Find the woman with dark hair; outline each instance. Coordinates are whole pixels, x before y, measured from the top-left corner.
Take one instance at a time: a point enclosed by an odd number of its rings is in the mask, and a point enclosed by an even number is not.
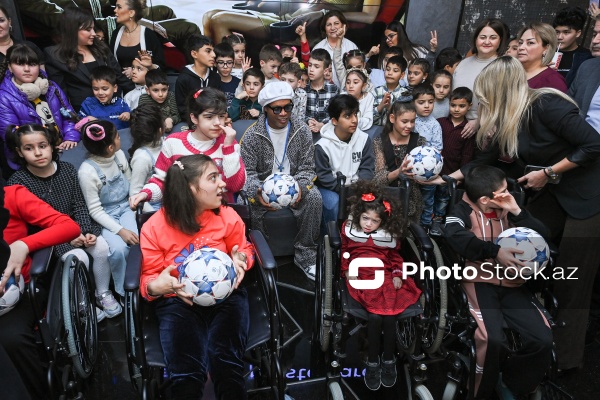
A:
[[[243,356],[247,343],[249,324],[249,307],[246,289],[239,286],[244,277],[245,272],[253,266],[254,258],[252,245],[246,240],[244,223],[233,209],[224,205],[226,185],[216,164],[209,156],[202,154],[183,156],[168,167],[164,187],[163,208],[150,218],[141,229],[141,247],[143,263],[140,279],[140,293],[146,300],[153,301],[160,329],[160,339],[171,384],[172,397],[178,399],[201,399],[208,373],[214,383],[216,397],[220,399],[246,399]],[[204,247],[217,249],[230,255],[236,272],[236,278],[233,292],[223,301],[208,308],[192,303],[192,295],[184,290],[185,285],[178,280],[179,268],[189,255]]]
[[[41,67],[43,68],[44,62],[43,52],[39,48],[38,46],[31,42],[17,39],[12,36],[12,20],[4,6],[0,5],[0,63],[4,62],[6,54],[9,48],[16,44],[24,43],[31,47],[38,55]]]
[[[125,92],[134,89],[134,83],[129,80],[122,74],[120,65],[110,51],[106,44],[101,41],[96,40],[96,34],[94,30],[94,19],[91,13],[81,8],[73,7],[65,10],[61,26],[61,33],[62,41],[57,45],[45,49],[47,57],[47,69],[49,77],[65,90],[74,108],[78,111],[83,101],[88,97],[93,96],[90,74],[92,70],[99,66],[109,66],[116,72],[119,89]]]
[[[153,31],[139,24],[141,18],[146,5],[146,0],[117,0],[114,10],[117,24],[122,26],[111,35],[110,47],[115,57],[123,69],[124,75],[131,79],[131,64],[133,60],[137,58],[142,62],[144,66],[150,69],[157,67],[164,68],[164,57],[162,45],[157,34]],[[142,54],[148,57],[141,57]]]
[[[509,33],[507,25],[499,19],[493,18],[487,18],[480,22],[473,34],[472,41],[472,48],[473,56],[463,59],[455,70],[452,85],[453,90],[458,87],[466,87],[473,90],[476,78],[482,70],[500,55],[504,54],[508,45]],[[462,133],[463,137],[469,137],[477,133],[479,127],[479,123],[477,118],[478,102],[476,95],[474,94],[471,108],[466,116],[468,121]]]
[[[413,42],[409,39],[404,26],[400,21],[393,21],[387,25],[380,45],[371,49],[367,56],[370,60],[370,64],[383,70],[381,61],[378,55],[383,53],[388,49],[394,47],[400,48],[404,57],[408,63],[417,58],[426,58],[433,68],[435,57],[435,52],[437,49],[437,40],[430,42],[430,51],[424,46]],[[370,57],[377,55],[378,57]]]

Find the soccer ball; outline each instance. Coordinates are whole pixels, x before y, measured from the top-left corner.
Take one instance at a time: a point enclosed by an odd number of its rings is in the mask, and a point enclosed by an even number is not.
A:
[[[21,275],[18,284],[13,274],[11,275],[6,284],[4,294],[0,298],[0,316],[4,315],[14,308],[18,303],[22,294],[23,294],[25,286],[23,275]]]
[[[428,181],[433,179],[441,172],[443,165],[443,159],[440,152],[435,148],[427,146],[417,146],[408,154],[407,158],[409,161],[409,167],[412,167],[412,171],[415,175],[414,176],[415,180],[422,181]]]
[[[501,233],[496,240],[496,244],[504,248],[515,248],[523,251],[522,255],[515,252],[514,257],[525,263],[530,268],[524,268],[520,274],[525,277],[529,276],[536,272],[544,269],[548,262],[550,257],[550,251],[548,245],[542,236],[534,230],[523,227],[517,227],[505,230]]]
[[[282,174],[276,173],[268,176],[263,183],[261,195],[264,201],[274,208],[278,209],[295,204],[298,199],[300,192],[299,185],[293,177],[287,174]]]
[[[226,299],[232,292],[237,280],[236,273],[232,259],[225,253],[217,249],[213,249],[208,247],[204,247],[191,253],[178,268],[179,276],[179,281],[184,284],[184,291],[194,295],[193,302],[201,306],[209,306],[218,304]]]

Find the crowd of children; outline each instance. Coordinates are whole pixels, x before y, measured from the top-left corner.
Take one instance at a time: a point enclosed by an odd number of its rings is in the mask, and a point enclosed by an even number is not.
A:
[[[57,210],[71,216],[81,228],[81,235],[56,249],[59,256],[75,254],[89,265],[89,253],[93,258],[99,319],[120,315],[126,262],[130,246],[140,242],[133,209],[143,202],[146,211],[161,209],[166,173],[180,157],[204,153],[214,161],[223,182],[223,198],[234,203],[238,192],[245,190],[253,207],[252,224],[264,230],[262,218],[271,208],[260,199],[260,183],[274,171],[294,175],[301,188],[299,204],[291,208],[300,232],[296,239],[294,261],[310,279],[315,279],[316,243],[323,224],[339,219],[339,173],[360,192],[342,229],[342,246],[357,256],[380,255],[388,260],[386,287],[376,294],[386,304],[376,308],[374,296],[351,292],[353,298],[369,310],[369,339],[378,343],[383,331],[383,355],[377,344],[368,350],[366,385],[373,390],[396,383],[392,317],[416,301],[419,291],[412,281],[399,277],[399,240],[408,221],[399,221],[397,203],[381,194],[382,186],[394,186],[410,172],[405,163],[406,155],[417,146],[430,146],[442,153],[444,163],[441,175],[450,174],[472,161],[476,154],[477,106],[486,99],[477,99],[473,90],[475,77],[496,58],[504,54],[522,58],[523,38],[509,39],[506,25],[492,18],[477,30],[473,45],[473,56],[465,58],[454,48],[441,49],[436,56],[437,36],[432,36],[432,51],[416,45],[408,48],[396,38],[405,28],[392,22],[386,31],[386,46],[375,46],[366,54],[345,38],[347,26],[343,13],[331,12],[321,26],[327,37],[310,51],[304,23],[296,28],[301,46],[265,44],[260,51],[257,68],[246,55],[246,41],[242,34],[232,33],[216,45],[208,36],[194,35],[188,38],[188,56],[194,61],[182,69],[173,88],[165,71],[137,58],[131,64],[131,81],[136,88],[121,96],[114,69],[101,65],[90,71],[92,93],[75,113],[64,99],[60,103],[62,118],[71,118],[88,153],[77,173],[71,164],[58,160],[58,147],[63,140],[72,140],[70,125],[50,124],[35,120],[13,121],[1,135],[5,146],[1,166],[9,184],[21,184]],[[485,239],[487,227],[473,226],[475,212],[496,224],[521,223],[544,230],[504,192],[506,181],[501,171],[475,168],[466,178],[466,196],[446,219],[449,194],[445,185],[412,185],[407,213],[409,220],[423,226],[431,236],[441,236],[453,231],[450,243],[457,252],[474,262],[508,257]],[[562,57],[558,70],[570,85],[579,66],[592,54],[577,43],[586,17],[575,7],[559,13],[554,23]],[[33,82],[21,81],[24,74],[20,69],[35,66],[46,91],[49,85],[35,55],[19,47],[7,53],[7,66],[0,92],[13,85],[26,94]],[[537,370],[549,362],[549,337],[541,318],[535,318],[535,336],[545,345],[534,358],[530,379],[535,385],[518,385],[508,372],[503,376],[511,389],[522,395],[542,380]],[[479,283],[467,283],[465,287],[471,305],[504,289],[482,289]],[[477,366],[495,372],[498,354],[480,351]],[[133,141],[128,158],[122,149],[118,130],[130,128]],[[232,121],[255,120],[238,144]],[[487,394],[494,387],[497,374],[478,378],[476,387]],[[532,35],[552,34],[543,23],[524,31]],[[34,97],[48,102],[53,93],[43,91]],[[485,338],[477,337],[477,349],[490,347]],[[480,330],[493,327],[482,319],[477,323]],[[373,126],[382,132],[372,137]],[[108,289],[112,278],[115,293]],[[0,101],[0,110],[9,108]]]

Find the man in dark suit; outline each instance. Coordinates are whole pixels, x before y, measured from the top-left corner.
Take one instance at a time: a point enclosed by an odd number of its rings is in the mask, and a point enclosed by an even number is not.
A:
[[[580,67],[574,80],[569,89],[569,94],[576,102],[580,108],[580,114],[585,117],[586,121],[596,129],[600,133],[600,75],[598,72],[600,69],[600,17],[596,18],[590,48],[593,58],[584,62]]]

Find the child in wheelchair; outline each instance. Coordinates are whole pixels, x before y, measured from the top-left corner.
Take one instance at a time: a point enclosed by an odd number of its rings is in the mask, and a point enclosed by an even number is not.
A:
[[[468,299],[470,312],[477,324],[475,335],[476,361],[474,398],[485,399],[492,397],[497,386],[506,393],[506,387],[514,396],[527,396],[536,390],[551,363],[552,337],[550,326],[540,310],[531,301],[532,294],[523,286],[524,280],[508,272],[526,266],[515,257],[514,253],[521,253],[520,249],[500,248],[493,240],[504,230],[513,226],[524,226],[535,230],[543,236],[548,231],[544,225],[519,206],[507,189],[507,182],[504,172],[492,166],[478,166],[469,171],[465,178],[465,194],[446,217],[445,237],[450,247],[466,260],[465,265],[477,268],[477,275],[472,279],[463,278],[462,285]],[[504,331],[506,327],[518,333],[522,344],[517,350],[511,351]]]
[[[352,298],[370,313],[367,326],[369,346],[365,382],[367,387],[372,390],[377,390],[381,386],[390,387],[395,384],[397,375],[395,354],[396,340],[396,316],[419,300],[420,292],[412,278],[402,278],[402,257],[399,252],[400,248],[400,239],[407,224],[403,219],[400,207],[394,199],[385,197],[381,188],[370,182],[360,181],[355,184],[356,195],[349,199],[350,211],[348,219],[343,225],[341,234],[342,242],[342,257],[341,270],[348,280],[347,289]],[[360,268],[356,277],[352,275],[351,261],[359,258],[376,258],[382,261],[384,266],[384,279],[381,287],[376,289],[355,289],[352,284],[353,280],[375,280],[378,272],[371,268]],[[380,358],[380,348],[383,332],[383,353]]]

